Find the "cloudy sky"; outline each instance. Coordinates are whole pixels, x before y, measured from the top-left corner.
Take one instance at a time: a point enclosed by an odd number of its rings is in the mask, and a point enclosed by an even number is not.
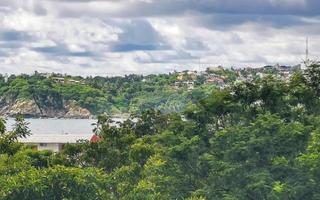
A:
[[[169,72],[174,70],[195,69],[204,69],[209,66],[217,65],[243,67],[256,67],[267,64],[299,64],[304,57],[306,36],[310,41],[310,56],[314,59],[318,59],[320,54],[320,0],[315,0],[0,0],[0,73],[31,73],[36,70],[40,72],[55,72],[85,75],[119,75],[135,73],[144,74]]]

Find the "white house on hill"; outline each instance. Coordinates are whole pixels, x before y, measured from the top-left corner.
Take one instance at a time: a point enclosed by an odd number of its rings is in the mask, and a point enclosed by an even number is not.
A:
[[[74,144],[79,140],[89,140],[92,138],[92,134],[36,134],[26,137],[28,138],[23,138],[19,139],[19,142],[29,145],[33,145],[36,150],[50,150],[54,152],[58,152],[62,150],[64,145],[69,143],[70,144]]]

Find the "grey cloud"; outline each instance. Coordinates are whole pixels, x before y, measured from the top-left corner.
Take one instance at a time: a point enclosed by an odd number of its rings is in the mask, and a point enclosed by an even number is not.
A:
[[[24,47],[25,44],[20,41],[12,41],[8,42],[6,41],[2,41],[0,44],[0,48],[3,49],[18,49],[22,47]]]
[[[123,28],[123,32],[119,36],[119,40],[122,42],[126,43],[130,43],[135,42],[141,44],[148,44],[158,42],[160,42],[162,39],[149,22],[145,20],[130,20],[128,23],[120,24],[120,27]]]
[[[220,29],[228,29],[241,24],[249,22],[264,24],[277,28],[281,28],[289,26],[298,26],[307,23],[302,21],[300,17],[307,17],[312,18],[320,16],[320,0],[238,0],[180,0],[134,1],[128,1],[122,0],[118,1],[80,0],[71,1],[67,0],[60,0],[61,5],[58,3],[55,4],[51,3],[50,6],[56,7],[56,12],[65,17],[90,17],[127,19],[151,17],[179,17],[190,16],[199,20],[196,25],[202,25],[209,28]],[[53,2],[53,0],[47,0],[47,2]],[[115,7],[107,5],[116,5]]]
[[[85,17],[114,18],[124,18],[128,19],[132,18],[155,17],[172,17],[189,15],[204,19],[203,24],[212,24],[219,28],[223,28],[240,24],[247,22],[252,22],[265,23],[277,27],[282,27],[290,25],[297,25],[302,24],[300,17],[311,17],[320,16],[320,0],[238,0],[160,0],[146,1],[138,0],[134,1],[122,0],[117,1],[105,0],[44,0],[40,2],[36,1],[29,1],[30,6],[21,6],[39,15],[44,15],[48,12],[52,12],[61,16],[68,17],[77,17],[81,16]],[[16,8],[19,3],[6,3]],[[116,5],[114,7],[109,5]]]
[[[251,23],[262,24],[267,27],[282,28],[290,27],[292,26],[315,25],[317,25],[311,22],[305,22],[302,17],[287,15],[265,15],[231,14],[213,14],[209,15],[199,16],[192,19],[193,25],[198,26],[202,26],[206,27],[210,29],[221,30],[229,30],[246,23]]]
[[[111,50],[115,52],[122,52],[139,51],[151,51],[160,49],[158,47],[158,46],[150,44],[143,45],[139,44],[133,44],[127,43],[125,44],[116,44],[112,46]]]
[[[143,20],[137,19],[139,20],[131,20],[125,23],[121,23],[115,22],[118,27],[122,29],[123,32],[118,35],[118,42],[114,43],[111,48],[112,51],[123,52],[135,51],[148,50],[160,50],[169,49],[169,46],[159,34],[152,26],[147,20]]]
[[[185,49],[190,50],[199,50],[204,51],[209,50],[209,47],[205,44],[204,43],[204,42],[198,39],[194,38],[186,38],[186,43],[184,47]]]
[[[182,62],[187,60],[198,59],[197,57],[192,55],[190,52],[182,50],[174,50],[176,51],[160,52],[154,52],[148,53],[148,57],[147,58],[138,56],[136,56],[134,60],[137,62],[142,64],[142,63],[146,64],[147,63],[159,63],[178,62]]]
[[[319,14],[320,1],[316,0],[254,0],[129,0],[110,1],[112,0],[23,0],[0,0],[0,69],[28,72],[34,71],[34,66],[45,66],[48,71],[63,71],[67,73],[96,73],[123,74],[127,72],[145,73],[162,72],[177,66],[182,66],[181,70],[198,66],[199,59],[208,65],[213,64],[250,66],[280,62],[284,64],[295,64],[300,61],[299,50],[303,54],[305,36],[310,35],[310,56],[319,52],[320,12]]]
[[[32,36],[29,35],[29,33],[20,31],[8,30],[0,30],[0,40],[5,41],[28,41],[32,39]]]
[[[160,0],[155,1],[124,1],[112,2],[120,6],[119,10],[107,10],[99,15],[104,15],[118,17],[135,17],[158,16],[167,16],[169,15],[174,16],[192,12],[194,13],[211,14],[215,13],[226,14],[248,14],[271,15],[287,15],[310,16],[319,15],[320,2],[317,0],[243,0],[239,1],[233,0]],[[84,10],[79,11],[73,10],[70,13],[71,8],[65,8],[64,12],[60,13],[68,16],[72,16],[82,15]],[[76,1],[86,6],[86,3],[96,2],[103,5],[103,2],[109,3],[113,1]],[[90,15],[95,14],[88,9],[87,12]],[[64,0],[62,2],[68,2],[72,4],[70,1]],[[77,2],[71,1],[75,4]]]
[[[60,44],[60,45],[53,46],[49,46],[32,48],[33,51],[44,54],[52,56],[62,57],[60,56],[66,57],[70,56],[71,57],[92,57],[99,56],[95,53],[90,51],[71,51],[64,45]]]
[[[0,57],[6,57],[10,55],[11,54],[7,51],[3,50],[0,49]]]
[[[42,16],[47,14],[48,12],[47,8],[44,7],[44,6],[37,4],[32,8],[34,13],[38,15],[42,15]]]
[[[256,56],[251,57],[253,58],[247,59],[242,60],[242,62],[247,63],[257,63],[261,62],[269,64],[274,64],[272,63],[268,63],[268,61],[264,56],[258,55],[254,55]]]
[[[98,0],[49,0],[47,1],[60,2],[72,3],[79,2],[85,2],[83,3],[91,2],[100,1]],[[102,1],[103,3],[103,0],[99,0]]]

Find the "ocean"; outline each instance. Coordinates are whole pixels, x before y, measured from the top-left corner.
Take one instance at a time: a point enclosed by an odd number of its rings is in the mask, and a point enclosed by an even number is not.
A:
[[[92,134],[94,126],[91,124],[96,123],[97,119],[67,119],[45,118],[29,118],[25,120],[30,124],[28,126],[31,131],[32,134],[87,134]],[[8,131],[13,129],[12,128],[14,123],[15,123],[14,118],[9,118],[8,117],[6,126]],[[119,118],[113,118],[114,121],[123,121],[123,119]]]

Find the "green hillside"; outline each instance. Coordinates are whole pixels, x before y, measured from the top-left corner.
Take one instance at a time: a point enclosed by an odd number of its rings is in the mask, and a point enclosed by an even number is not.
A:
[[[314,63],[303,73],[294,73],[287,81],[273,76],[267,76],[258,80],[236,83],[224,89],[214,89],[209,96],[189,106],[181,113],[173,113],[165,114],[153,109],[145,111],[115,126],[110,125],[112,119],[104,115],[99,116],[94,128],[98,138],[95,142],[83,141],[76,144],[66,145],[62,152],[36,151],[17,142],[17,138],[28,136],[27,125],[21,117],[17,118],[13,131],[9,132],[5,129],[4,120],[0,120],[0,199],[118,199],[131,200],[142,199],[151,200],[155,199],[222,200],[231,200],[264,199],[268,200],[289,199],[298,200],[303,199],[318,200],[320,196],[320,155],[320,97],[320,65]]]
[[[57,74],[41,74],[36,72],[34,75],[20,75],[18,76],[12,75],[6,78],[3,74],[0,78],[0,106],[10,105],[19,100],[34,100],[40,108],[62,109],[66,101],[73,101],[79,106],[89,110],[92,114],[97,115],[103,113],[113,114],[122,113],[140,113],[145,110],[150,109],[157,109],[165,113],[182,111],[187,105],[195,102],[205,97],[210,93],[211,89],[216,87],[216,84],[204,84],[204,77],[199,75],[194,77],[184,76],[182,81],[177,79],[179,73],[143,76],[139,75],[130,75],[122,77],[79,77]]]

